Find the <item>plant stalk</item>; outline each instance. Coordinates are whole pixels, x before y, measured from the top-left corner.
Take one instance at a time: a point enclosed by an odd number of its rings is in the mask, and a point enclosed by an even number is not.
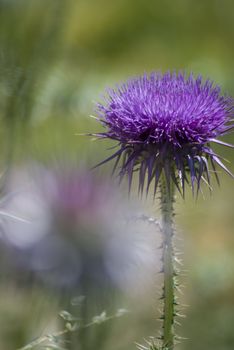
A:
[[[175,274],[174,267],[173,234],[173,213],[174,191],[174,185],[171,180],[170,184],[165,175],[161,176],[161,203],[162,225],[162,249],[163,247],[162,262],[163,266],[162,267],[163,275],[164,279],[163,292],[162,298],[164,302],[162,319],[163,321],[163,330],[162,335],[163,349],[170,350],[174,349],[174,328],[175,306],[175,300],[174,291],[175,291],[174,278]]]

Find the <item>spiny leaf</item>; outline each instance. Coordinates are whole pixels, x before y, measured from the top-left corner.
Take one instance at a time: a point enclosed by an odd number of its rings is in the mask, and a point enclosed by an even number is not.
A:
[[[104,311],[99,315],[95,316],[92,318],[92,322],[95,323],[100,324],[106,321],[107,320],[107,316],[106,311]]]

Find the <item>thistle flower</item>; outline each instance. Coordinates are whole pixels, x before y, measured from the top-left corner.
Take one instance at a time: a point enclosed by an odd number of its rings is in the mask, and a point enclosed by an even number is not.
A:
[[[234,127],[231,117],[234,111],[232,99],[220,94],[220,88],[208,80],[203,82],[201,75],[194,79],[192,74],[187,77],[182,73],[169,73],[164,74],[154,73],[130,80],[115,89],[109,89],[105,104],[97,104],[98,120],[106,127],[106,132],[93,134],[101,138],[108,138],[118,141],[119,149],[111,156],[98,165],[105,163],[111,159],[115,159],[114,172],[121,161],[120,180],[126,173],[128,177],[130,190],[134,171],[139,171],[139,192],[143,193],[146,181],[146,193],[148,193],[150,185],[154,181],[154,196],[160,183],[160,190],[161,212],[162,258],[163,288],[160,300],[164,302],[161,318],[163,323],[159,346],[155,346],[155,341],[148,343],[149,347],[139,346],[143,349],[172,350],[178,338],[175,332],[175,318],[178,314],[178,304],[175,297],[175,293],[178,286],[177,278],[178,270],[175,266],[175,255],[173,241],[175,231],[173,222],[174,210],[174,192],[175,186],[184,197],[185,182],[191,184],[193,194],[196,187],[198,195],[202,180],[210,187],[210,164],[219,183],[216,168],[217,164],[229,174],[234,177],[222,162],[222,158],[213,151],[210,144],[217,143],[226,146],[234,147],[216,138],[225,134]]]
[[[234,111],[232,98],[220,95],[220,88],[216,86],[209,80],[204,81],[200,75],[196,79],[192,74],[187,77],[182,73],[173,73],[167,72],[166,74],[154,73],[129,80],[124,84],[113,89],[107,90],[108,95],[104,104],[97,104],[98,119],[107,130],[104,132],[92,134],[100,138],[108,138],[118,141],[119,149],[111,156],[98,165],[105,163],[111,159],[115,159],[114,172],[121,161],[120,179],[126,174],[128,178],[130,191],[134,171],[139,170],[139,192],[143,192],[145,181],[147,194],[152,181],[154,184],[154,194],[155,194],[162,174],[165,175],[168,189],[172,181],[184,197],[185,182],[190,183],[194,194],[195,187],[199,193],[201,181],[206,183],[210,188],[210,165],[214,172],[218,183],[219,181],[216,170],[216,164],[226,171],[229,175],[233,176],[223,163],[221,158],[211,147],[210,143],[216,143],[226,146],[233,146],[217,139],[220,136],[224,135],[234,127],[231,117]]]

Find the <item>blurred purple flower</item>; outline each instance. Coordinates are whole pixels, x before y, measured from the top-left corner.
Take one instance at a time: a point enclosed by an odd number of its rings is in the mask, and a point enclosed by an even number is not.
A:
[[[234,111],[232,98],[221,96],[220,88],[207,79],[204,83],[201,76],[194,78],[192,74],[187,77],[182,73],[169,73],[163,74],[155,73],[132,79],[114,89],[108,89],[105,103],[97,105],[98,119],[107,130],[106,132],[93,134],[98,137],[112,139],[118,141],[120,148],[110,157],[97,165],[100,165],[112,159],[116,159],[114,171],[122,159],[120,178],[127,173],[130,189],[134,170],[139,169],[139,191],[143,191],[145,180],[147,173],[147,193],[153,180],[155,194],[161,175],[164,171],[169,187],[172,180],[180,191],[184,196],[184,183],[189,182],[187,175],[188,173],[193,191],[195,183],[199,191],[201,180],[209,184],[210,178],[209,161],[218,181],[216,169],[217,164],[229,174],[233,176],[223,163],[220,156],[215,153],[209,145],[214,142],[226,146],[234,147],[216,138],[223,135],[233,128],[231,117]]]
[[[119,191],[114,187],[112,182],[85,169],[78,169],[69,164],[55,168],[45,168],[40,166],[17,169],[12,175],[6,193],[13,193],[6,206],[5,211],[28,219],[28,222],[16,220],[7,221],[5,225],[5,231],[0,238],[11,266],[15,266],[16,276],[27,279],[28,273],[36,279],[50,286],[61,288],[70,288],[87,286],[91,289],[104,288],[105,284],[127,290],[132,290],[132,284],[136,284],[139,269],[155,266],[155,261],[152,246],[142,233],[145,223],[140,226],[138,222],[129,229],[124,217],[131,211],[131,203],[126,201],[119,195]]]

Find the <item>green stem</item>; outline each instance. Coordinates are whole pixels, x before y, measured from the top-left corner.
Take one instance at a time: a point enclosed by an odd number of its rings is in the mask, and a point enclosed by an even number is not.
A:
[[[174,265],[173,238],[173,213],[174,191],[174,187],[172,183],[170,185],[168,182],[166,176],[163,175],[161,179],[161,202],[162,224],[162,228],[163,240],[162,244],[163,250],[163,254],[162,258],[164,279],[163,294],[164,306],[162,318],[163,320],[163,332],[162,336],[163,342],[163,349],[172,350],[174,347],[174,318],[175,312],[174,308],[175,304],[174,289]]]

